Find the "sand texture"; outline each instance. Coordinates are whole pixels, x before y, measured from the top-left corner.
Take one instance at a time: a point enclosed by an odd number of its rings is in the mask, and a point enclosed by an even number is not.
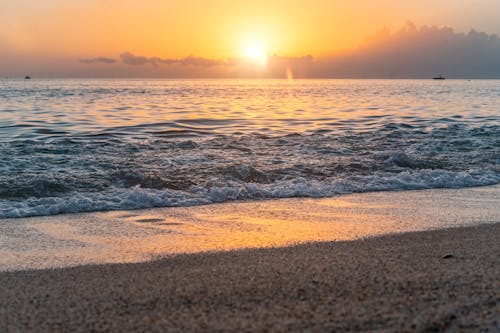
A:
[[[138,332],[191,331],[274,331],[278,332],[293,331],[406,331],[429,332],[443,331],[498,332],[500,328],[500,224],[384,236],[357,241],[307,244],[287,248],[257,249],[217,253],[183,255],[148,263],[89,266],[52,270],[9,272],[0,273],[0,332],[43,332],[134,331]]]

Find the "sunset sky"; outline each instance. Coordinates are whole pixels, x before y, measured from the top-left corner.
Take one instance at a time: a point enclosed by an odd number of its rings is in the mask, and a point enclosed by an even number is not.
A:
[[[258,63],[264,54],[292,58],[310,55],[316,59],[325,58],[355,49],[364,44],[367,37],[386,27],[397,32],[408,20],[418,26],[452,27],[456,33],[467,33],[472,29],[492,34],[500,33],[500,2],[496,0],[472,0],[468,1],[446,0],[350,0],[328,1],[313,0],[245,1],[215,0],[211,1],[173,0],[0,0],[0,76],[23,75],[26,71],[42,76],[89,76],[102,74],[112,76],[148,76],[154,74],[152,67],[161,67],[166,76],[165,67],[196,67],[192,61],[171,63],[165,61],[161,64],[147,59],[183,59],[189,56],[209,60],[246,59]],[[127,54],[146,59],[127,64],[124,58]],[[197,72],[185,68],[171,73],[176,76]],[[211,68],[209,76],[224,72]]]

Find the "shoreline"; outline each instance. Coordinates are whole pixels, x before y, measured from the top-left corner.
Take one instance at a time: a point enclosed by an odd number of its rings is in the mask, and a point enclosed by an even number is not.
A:
[[[227,251],[245,248],[259,248],[288,246],[301,243],[354,240],[378,235],[438,229],[500,222],[500,185],[459,189],[442,189],[352,194],[322,199],[301,198],[225,203],[192,207],[161,208],[133,211],[115,211],[0,220],[0,271],[9,271],[77,266],[92,264],[144,262],[158,257],[210,251]]]
[[[312,243],[280,248],[254,249],[214,253],[186,254],[140,264],[112,264],[45,270],[8,272],[0,272],[0,331],[6,331],[137,331],[146,330],[199,331],[221,330],[226,331],[294,331],[357,330],[420,331],[474,331],[499,328],[500,276],[500,224],[495,224],[388,235],[352,241]]]

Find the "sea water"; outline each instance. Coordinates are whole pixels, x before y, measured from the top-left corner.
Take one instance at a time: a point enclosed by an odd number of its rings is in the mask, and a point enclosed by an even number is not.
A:
[[[456,188],[500,184],[500,81],[364,80],[106,80],[71,79],[29,80],[0,79],[0,218],[34,216],[91,211],[198,205],[235,200],[296,197],[328,197],[347,193],[435,188]]]

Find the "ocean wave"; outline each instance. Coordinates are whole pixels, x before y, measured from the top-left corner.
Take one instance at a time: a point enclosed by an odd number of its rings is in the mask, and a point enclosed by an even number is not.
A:
[[[184,191],[168,189],[154,189],[135,186],[128,188],[114,188],[99,192],[75,192],[62,197],[49,197],[37,198],[33,197],[20,201],[0,199],[0,218],[13,218],[111,210],[128,210],[158,207],[169,207],[190,206],[224,202],[236,200],[253,200],[298,197],[310,197],[315,198],[330,197],[343,194],[378,191],[410,190],[440,188],[459,188],[500,184],[500,173],[494,170],[473,170],[456,172],[440,170],[422,169],[414,171],[406,171],[398,173],[378,172],[371,175],[347,177],[322,181],[310,180],[300,177],[284,181],[269,183],[244,183],[233,181],[204,188],[196,186]],[[251,177],[253,170],[243,168],[238,170],[231,170],[239,177]]]
[[[300,80],[292,82],[271,80],[145,80],[6,80],[0,93],[0,179],[0,218],[123,209],[195,205],[236,200],[293,197],[323,197],[355,192],[476,186],[498,184],[500,175],[500,126],[498,81],[446,81],[449,93],[442,95],[440,87],[426,81]]]

